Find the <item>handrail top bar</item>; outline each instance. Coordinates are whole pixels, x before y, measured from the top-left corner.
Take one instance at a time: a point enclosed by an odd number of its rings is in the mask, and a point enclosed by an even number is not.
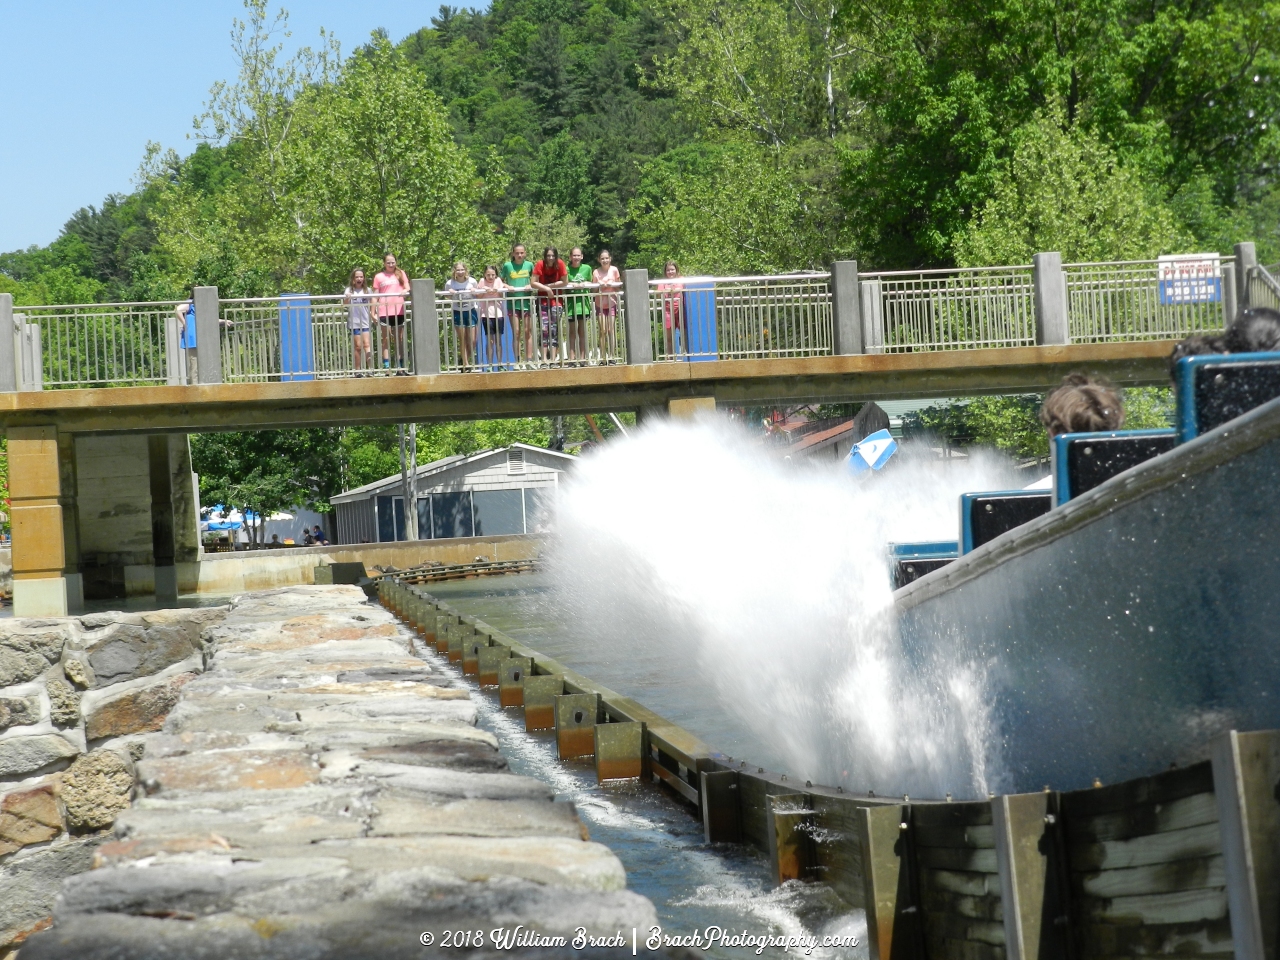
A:
[[[15,313],[32,310],[51,311],[77,309],[100,309],[118,307],[131,308],[162,307],[171,309],[177,305],[189,302],[186,298],[182,300],[142,302],[126,302],[66,304],[22,305],[14,304],[13,309]]]
[[[311,301],[343,301],[347,295],[343,293],[329,294],[312,294],[304,292],[287,292],[270,296],[258,297],[219,297],[219,304],[252,304],[277,305],[283,300],[291,298],[305,298]],[[408,300],[413,299],[408,292],[396,293],[379,293],[369,290],[361,295],[371,298],[391,298],[396,297]]]
[[[1087,262],[1063,263],[1063,270],[1075,267],[1110,267],[1135,266],[1139,265],[1146,266],[1157,266],[1161,261],[1154,258],[1150,259],[1119,261]],[[1220,263],[1235,263],[1234,255],[1226,254],[1215,254],[1218,258]],[[1198,254],[1171,254],[1175,257],[1192,257]]]
[[[684,275],[671,279],[663,277],[655,278],[650,278],[648,282],[651,287],[659,284],[675,282],[706,282],[727,283],[773,281],[800,280],[830,280],[830,272],[815,271],[810,272],[768,275],[738,276],[723,277],[711,275]]]
[[[1033,269],[1031,264],[1019,265],[968,267],[934,268],[925,269],[889,271],[859,272],[860,278],[903,277],[910,276],[937,275],[949,275],[984,272],[998,272],[1029,271]]]

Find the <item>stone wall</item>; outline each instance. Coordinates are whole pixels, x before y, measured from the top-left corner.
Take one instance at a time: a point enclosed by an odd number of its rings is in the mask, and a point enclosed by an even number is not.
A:
[[[241,598],[203,633],[208,670],[176,686],[177,700],[161,730],[140,738],[129,757],[137,772],[138,799],[115,818],[114,838],[83,852],[55,902],[52,928],[35,933],[21,947],[21,960],[228,957],[392,960],[439,955],[444,930],[489,930],[501,926],[571,939],[579,925],[600,936],[656,922],[650,901],[627,890],[623,866],[609,849],[590,840],[571,803],[558,802],[546,782],[510,773],[492,734],[476,728],[477,710],[467,689],[393,617],[351,586],[284,588]],[[120,649],[102,668],[89,655],[84,668],[109,673],[128,659]],[[569,946],[537,952],[543,958],[578,956]],[[425,932],[437,937],[434,950],[419,942]],[[624,955],[618,951],[592,951],[593,956]]]
[[[203,670],[202,630],[224,617],[224,607],[136,614],[112,613],[60,619],[13,619],[0,622],[0,905],[0,951],[48,921],[57,887],[66,876],[86,870],[119,812],[128,806],[134,789],[136,760],[141,756],[141,734],[160,727],[183,685]]]

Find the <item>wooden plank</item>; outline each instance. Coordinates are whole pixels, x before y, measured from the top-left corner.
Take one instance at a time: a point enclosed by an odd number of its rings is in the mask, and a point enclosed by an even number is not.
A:
[[[990,825],[962,826],[938,826],[922,824],[915,826],[916,843],[921,846],[951,848],[993,849],[995,845],[994,828]]]
[[[1175,891],[1226,887],[1226,877],[1222,855],[1208,857],[1185,859],[1124,869],[1117,869],[1082,875],[1080,879],[1080,888],[1086,895],[1105,898],[1167,893]]]
[[[700,772],[704,837],[706,843],[742,843],[742,830],[739,779],[738,772],[730,770]]]
[[[1175,860],[1207,857],[1221,853],[1221,835],[1218,823],[1211,823],[1176,831],[1156,834],[1125,841],[1114,841],[1098,844],[1072,844],[1069,848],[1069,861],[1072,871],[1092,872],[1171,862]]]
[[[1000,896],[968,896],[934,890],[922,891],[922,901],[927,913],[949,913],[972,919],[1003,921],[1003,905]]]
[[[1218,821],[1219,817],[1214,792],[1207,792],[1164,803],[1145,804],[1122,812],[1105,814],[1094,817],[1082,817],[1067,824],[1068,836],[1088,841],[1123,840],[1156,833],[1167,832]]]
[[[994,874],[962,872],[934,869],[922,870],[922,882],[934,889],[954,893],[977,896],[1000,895],[1000,883]]]
[[[1170,893],[1100,899],[1087,899],[1080,903],[1081,915],[1091,920],[1125,924],[1187,924],[1227,918],[1227,901],[1225,889],[1178,891]]]
[[[998,870],[995,849],[919,847],[917,851],[917,859],[922,868],[936,868],[940,869],[995,874]]]
[[[1212,769],[1208,760],[1188,767],[1167,771],[1153,776],[1102,787],[1062,793],[1062,812],[1068,824],[1080,819],[1121,812],[1140,806],[1166,803],[1194,795],[1213,791]]]
[[[932,802],[916,803],[912,805],[912,829],[933,828],[990,826],[993,822],[990,804],[986,801],[944,803]]]
[[[1086,920],[1075,925],[1075,931],[1083,956],[1088,958],[1148,956],[1162,960],[1175,955],[1206,957],[1235,958],[1229,920],[1222,919],[1188,924],[1128,924],[1102,923]]]
[[[963,941],[974,941],[1002,947],[1006,944],[1003,922],[971,919],[953,914],[933,914],[926,912],[925,919],[926,935],[931,938],[935,937]]]

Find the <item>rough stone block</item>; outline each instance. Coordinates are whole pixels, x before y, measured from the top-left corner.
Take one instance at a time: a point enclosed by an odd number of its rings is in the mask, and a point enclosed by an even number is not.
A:
[[[40,676],[49,667],[49,662],[40,654],[31,650],[15,649],[9,646],[0,645],[0,688],[30,681]]]
[[[45,620],[19,619],[12,622],[21,627],[0,637],[0,647],[16,651],[36,653],[51,664],[58,660],[66,643],[71,638],[70,627],[66,624],[57,620]]]
[[[76,727],[80,721],[80,695],[68,682],[57,677],[50,677],[46,682],[46,688],[50,701],[52,722],[59,727]]]
[[[60,794],[66,809],[68,825],[75,832],[104,829],[112,824],[120,812],[129,806],[134,784],[134,773],[131,763],[111,750],[98,750],[78,758],[63,775]]]
[[[29,851],[21,851],[5,862],[4,869],[0,871],[0,902],[4,908],[0,913],[0,948],[21,941],[29,934],[47,926],[52,914],[55,900],[65,879],[90,870],[94,851],[105,838],[93,837],[73,840]]]
[[[102,686],[155,674],[186,659],[199,650],[198,640],[180,625],[166,624],[146,629],[140,626],[120,625],[92,645],[88,651],[88,659],[98,685]]]
[[[39,698],[35,696],[0,696],[0,732],[14,726],[32,725],[41,722],[41,707]]]
[[[442,804],[425,801],[419,797],[389,791],[375,799],[376,812],[372,819],[370,836],[402,836],[436,834],[485,837],[543,836],[587,840],[586,829],[577,816],[572,804],[541,801],[458,800]]]
[[[95,685],[95,678],[89,666],[79,658],[69,657],[63,661],[63,671],[68,680],[79,689],[87,689]]]
[[[273,790],[301,787],[319,780],[320,767],[310,755],[300,750],[281,749],[271,750],[242,749],[144,760],[138,765],[139,778],[148,791],[221,791],[242,789]]]
[[[139,689],[127,691],[94,704],[86,717],[86,737],[91,740],[141,732],[159,731],[172,707],[177,703],[182,687],[197,675],[193,673],[184,673],[155,682]]]
[[[11,778],[30,775],[43,768],[77,756],[82,751],[65,737],[53,734],[10,738],[0,741],[0,777]]]
[[[63,832],[63,825],[55,794],[55,784],[49,783],[32,789],[16,791],[0,798],[0,856],[7,855],[27,845],[49,841]]]

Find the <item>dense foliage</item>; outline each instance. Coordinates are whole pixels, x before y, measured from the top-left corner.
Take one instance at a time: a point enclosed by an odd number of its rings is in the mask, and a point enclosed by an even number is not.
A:
[[[230,295],[337,291],[353,265],[371,266],[389,249],[411,274],[443,278],[453,260],[498,261],[513,242],[613,248],[615,263],[654,268],[670,256],[687,271],[752,272],[810,268],[847,255],[876,268],[1024,262],[1037,250],[1060,250],[1065,259],[1139,258],[1255,240],[1264,263],[1280,259],[1280,1],[992,0],[493,0],[485,11],[442,7],[429,25],[398,41],[380,34],[345,56],[328,37],[289,54],[282,44],[288,16],[269,13],[266,0],[245,0],[246,15],[233,32],[239,75],[215,86],[196,123],[196,148],[185,156],[150,147],[134,191],[75,212],[53,244],[0,255],[0,287],[22,304],[181,297],[193,283],[213,283]],[[999,444],[1031,455],[1030,400],[981,400],[938,416],[937,430],[959,415],[975,437],[997,423]],[[382,435],[348,431],[334,446],[358,479],[384,471],[395,451]],[[456,428],[481,443],[488,428]],[[528,437],[550,436],[544,421]]]

